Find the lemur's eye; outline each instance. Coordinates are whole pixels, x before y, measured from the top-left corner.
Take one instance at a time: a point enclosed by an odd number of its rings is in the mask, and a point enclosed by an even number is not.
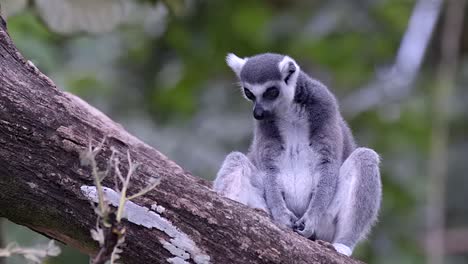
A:
[[[244,92],[247,98],[252,101],[255,101],[256,98],[254,94],[248,89],[244,87]]]
[[[273,100],[277,98],[279,94],[279,89],[277,87],[273,86],[274,87],[270,87],[264,92],[263,97],[264,99],[269,100]]]

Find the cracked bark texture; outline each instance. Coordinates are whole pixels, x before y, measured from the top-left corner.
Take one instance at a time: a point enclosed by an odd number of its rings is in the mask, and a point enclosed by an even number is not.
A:
[[[80,166],[79,153],[90,143],[96,147],[105,136],[107,140],[97,159],[100,164],[105,164],[112,147],[123,153],[129,150],[134,161],[142,164],[133,180],[131,191],[139,190],[152,177],[161,177],[161,184],[154,190],[133,202],[149,208],[155,203],[166,208],[162,216],[189,236],[201,250],[211,258],[211,263],[360,263],[356,260],[344,256],[272,223],[268,217],[233,201],[220,197],[210,189],[211,183],[193,176],[159,152],[125,131],[122,127],[82,100],[57,88],[51,80],[25,59],[16,49],[7,32],[4,20],[0,17],[0,216],[79,249],[86,254],[95,255],[99,246],[90,238],[90,230],[95,226],[96,218],[90,203],[79,190],[82,185],[94,185],[88,168]],[[127,228],[126,245],[122,255],[124,263],[166,263],[173,255],[161,245],[160,240],[169,240],[168,236],[160,230],[142,227],[123,220]],[[112,179],[105,179],[104,186],[113,187]],[[194,263],[192,258],[187,263]]]

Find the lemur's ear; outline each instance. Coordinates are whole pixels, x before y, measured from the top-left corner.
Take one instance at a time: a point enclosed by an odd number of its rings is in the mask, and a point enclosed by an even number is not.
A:
[[[291,77],[295,76],[298,71],[299,73],[299,67],[295,61],[291,58],[287,56],[285,56],[281,62],[279,64],[279,69],[281,73],[282,77],[282,81],[283,79],[286,84],[289,84]]]
[[[236,74],[240,79],[240,75],[241,71],[247,60],[247,58],[243,59],[239,58],[239,57],[232,53],[228,53],[226,57],[226,61],[228,65]]]

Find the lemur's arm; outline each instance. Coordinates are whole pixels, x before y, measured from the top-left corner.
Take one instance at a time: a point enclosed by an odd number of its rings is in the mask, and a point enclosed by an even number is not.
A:
[[[297,217],[287,208],[284,199],[282,191],[277,181],[278,179],[277,175],[278,171],[276,168],[272,170],[267,172],[266,176],[265,193],[266,203],[269,209],[274,220],[280,223],[292,228],[296,221],[297,221]]]
[[[281,145],[276,142],[269,142],[268,140],[262,142],[262,146],[258,147],[257,157],[259,161],[260,170],[265,172],[264,188],[265,192],[265,198],[267,206],[270,211],[272,218],[277,222],[292,228],[298,218],[287,208],[284,198],[283,191],[278,180],[279,169],[277,165],[276,157],[279,157],[278,153],[282,151]]]
[[[342,150],[341,136],[337,134],[337,130],[340,128],[332,125],[328,125],[318,133],[312,136],[310,142],[311,146],[317,154],[318,157],[314,173],[318,174],[319,180],[315,194],[309,205],[308,212],[316,214],[325,211],[333,198],[337,185],[340,166],[340,156],[339,154]]]
[[[298,88],[298,93],[296,99],[302,102],[308,110],[309,115],[308,119],[309,125],[309,145],[317,155],[317,160],[312,168],[311,177],[318,177],[318,183],[315,189],[315,193],[310,202],[307,211],[295,225],[295,229],[305,237],[309,237],[313,235],[320,219],[332,200],[336,191],[337,187],[341,155],[343,148],[343,138],[337,104],[334,98],[328,90],[321,84],[310,81],[305,85]]]
[[[335,194],[337,187],[340,164],[339,157],[339,140],[334,132],[326,132],[326,128],[324,132],[321,131],[311,137],[311,146],[318,155],[317,161],[315,167],[312,172],[314,177],[319,177],[319,179],[314,196],[311,200],[307,210],[302,218],[296,222],[296,227],[298,232],[305,237],[309,237],[313,236],[318,226],[318,222],[330,204]]]

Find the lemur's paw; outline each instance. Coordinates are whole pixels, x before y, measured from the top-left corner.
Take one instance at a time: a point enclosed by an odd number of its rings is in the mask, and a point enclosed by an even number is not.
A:
[[[333,243],[333,247],[334,247],[336,251],[347,256],[351,256],[352,252],[352,250],[347,246],[343,244],[339,243]]]
[[[314,216],[306,217],[308,216],[303,216],[303,217],[294,223],[294,228],[293,226],[294,231],[303,236],[312,240],[316,240],[316,227],[318,226],[318,222],[316,217]]]
[[[273,219],[277,222],[288,227],[289,228],[293,228],[294,224],[297,220],[298,219],[293,213],[288,210],[284,210],[284,211],[277,213],[273,215]]]

